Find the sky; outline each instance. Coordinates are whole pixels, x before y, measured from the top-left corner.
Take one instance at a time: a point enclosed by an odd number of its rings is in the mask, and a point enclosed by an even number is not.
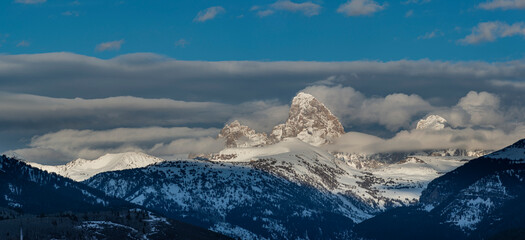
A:
[[[525,137],[525,79],[525,0],[450,1],[424,0],[381,1],[377,0],[317,1],[167,1],[7,0],[0,3],[0,151],[41,163],[61,164],[79,157],[93,159],[108,152],[139,151],[160,156],[220,150],[223,144],[214,138],[225,123],[237,119],[258,131],[270,132],[273,126],[286,120],[290,101],[298,91],[309,92],[330,108],[350,133],[341,140],[374,139],[382,142],[382,150],[407,150],[407,146],[438,147],[494,148]],[[413,131],[416,121],[430,114],[438,114],[446,118],[452,128],[441,134]],[[348,144],[340,141],[337,146],[348,148]]]

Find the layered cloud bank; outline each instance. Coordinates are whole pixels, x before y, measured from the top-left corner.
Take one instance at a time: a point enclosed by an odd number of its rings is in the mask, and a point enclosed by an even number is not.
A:
[[[215,139],[218,131],[226,122],[237,119],[259,131],[269,132],[273,126],[286,120],[290,101],[298,91],[308,92],[325,104],[341,121],[348,133],[333,145],[325,146],[331,150],[372,152],[383,151],[402,151],[435,148],[461,147],[475,149],[487,149],[505,145],[525,136],[524,130],[525,108],[523,101],[525,63],[519,61],[494,63],[478,62],[446,62],[425,60],[381,62],[374,61],[334,62],[206,62],[180,61],[151,54],[131,54],[107,60],[68,53],[0,56],[0,76],[2,80],[0,98],[0,131],[3,147],[0,151],[13,153],[32,161],[51,163],[63,163],[79,157],[92,159],[108,152],[141,151],[158,156],[211,152],[221,149],[225,144]],[[438,132],[414,130],[417,121],[430,114],[436,114],[445,118],[450,127]]]

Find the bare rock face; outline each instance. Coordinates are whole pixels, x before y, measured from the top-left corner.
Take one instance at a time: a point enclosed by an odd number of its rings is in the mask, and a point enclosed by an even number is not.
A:
[[[284,130],[286,126],[285,124],[279,124],[274,127],[271,134],[269,138],[270,143],[276,143],[283,139],[284,134]]]
[[[256,147],[265,145],[269,142],[266,133],[258,133],[254,130],[247,126],[241,124],[239,121],[236,120],[226,125],[221,131],[218,136],[218,138],[222,138],[226,140],[226,145],[228,148],[243,147]]]
[[[332,139],[336,138],[343,134],[344,134],[344,128],[336,117],[332,114],[328,108],[311,95],[306,93],[300,92],[293,99],[288,118],[285,124],[276,126],[271,134],[270,139],[274,139],[274,141],[278,141],[284,138],[291,137],[296,137],[304,142],[317,146],[323,144],[332,142]]]

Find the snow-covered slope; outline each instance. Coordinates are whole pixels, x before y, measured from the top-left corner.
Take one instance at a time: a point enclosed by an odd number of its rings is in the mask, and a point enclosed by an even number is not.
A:
[[[44,165],[28,162],[32,166],[49,172],[53,172],[76,181],[83,181],[99,173],[104,172],[113,171],[143,167],[165,161],[162,159],[138,152],[125,152],[127,153],[107,154],[99,158],[94,160],[78,159],[70,162],[64,165],[54,166]]]
[[[98,174],[83,182],[108,194],[154,210],[167,216],[220,232],[236,238],[245,239],[352,239],[351,229],[354,224],[353,219],[360,219],[366,214],[354,205],[351,198],[291,182],[263,171],[248,167],[230,163],[195,160],[171,161],[149,166],[144,168]]]
[[[347,157],[356,155],[332,154],[318,147],[313,146],[295,138],[287,138],[278,143],[262,147],[250,148],[228,148],[215,155],[211,156],[210,160],[216,162],[225,162],[240,166],[244,166],[259,169],[297,183],[309,185],[318,189],[348,196],[353,198],[365,204],[360,206],[362,211],[370,214],[353,219],[357,222],[364,220],[375,212],[394,206],[401,206],[417,202],[422,191],[430,181],[459,166],[463,165],[469,157],[438,156],[424,155],[406,155],[394,164],[387,164],[372,159]],[[392,155],[385,155],[384,158],[392,158]]]

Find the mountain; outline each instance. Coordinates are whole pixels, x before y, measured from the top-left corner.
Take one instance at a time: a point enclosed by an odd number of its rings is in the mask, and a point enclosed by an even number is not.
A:
[[[139,209],[137,205],[106,195],[102,192],[70,179],[32,167],[21,161],[0,155],[0,229],[2,233],[2,239],[19,239],[20,228],[28,239],[117,239],[121,238],[134,239],[229,239],[222,235],[184,223],[164,218],[150,211]]]
[[[28,213],[47,213],[63,211],[84,211],[123,207],[130,207],[131,205],[121,200],[106,197],[104,193],[55,174],[50,174],[46,172],[30,166],[23,162],[4,156],[0,156],[0,207],[14,209]]]
[[[432,181],[422,193],[419,205],[411,207],[395,209],[381,214],[358,225],[356,229],[364,237],[376,239],[400,239],[408,237],[416,238],[437,239],[449,238],[460,239],[481,239],[486,238],[509,231],[515,231],[519,229],[525,229],[525,220],[522,214],[525,210],[525,138],[512,145],[491,154],[472,160],[460,167]],[[379,232],[374,230],[375,226],[390,223]]]
[[[258,169],[297,183],[310,186],[320,190],[344,195],[354,200],[357,212],[352,218],[355,222],[360,222],[385,209],[412,204],[417,202],[422,191],[430,181],[459,166],[463,165],[468,157],[443,156],[419,155],[405,155],[387,154],[375,155],[331,153],[321,148],[306,143],[296,138],[287,138],[276,144],[261,147],[245,148],[227,148],[209,157],[210,162],[226,163]],[[395,163],[388,163],[376,160],[379,156],[388,159],[396,158]]]
[[[293,98],[289,113],[289,117],[284,125],[279,125],[274,128],[270,137],[275,141],[279,141],[285,138],[292,137],[296,137],[302,141],[316,146],[330,142],[344,133],[344,129],[339,121],[324,104],[320,102],[314,97],[308,93],[300,92]]]
[[[239,121],[236,120],[226,125],[221,131],[218,136],[218,138],[226,139],[226,147],[253,147],[262,146],[268,144],[268,136],[264,133],[257,133],[249,127],[241,124]]]
[[[101,172],[114,171],[134,168],[138,168],[164,161],[163,159],[162,159],[138,152],[125,152],[127,153],[107,154],[95,160],[77,159],[66,164],[57,166],[44,165],[28,162],[31,166],[50,172],[56,173],[62,176],[70,178],[76,181],[83,181]]]
[[[425,118],[420,120],[419,120],[417,124],[416,129],[422,129],[439,130],[444,129],[448,124],[446,120],[442,117],[438,115],[430,115]]]
[[[344,129],[339,121],[330,111],[327,107],[310,94],[300,92],[293,98],[290,109],[287,121],[274,127],[269,137],[264,133],[258,133],[249,127],[241,124],[237,119],[231,123],[226,125],[221,131],[218,137],[226,140],[226,144],[228,148],[245,147],[257,147],[277,143],[286,138],[297,138],[304,142],[317,146],[331,142],[344,133]]]
[[[394,164],[357,168],[352,163],[343,158],[339,158],[321,148],[306,143],[296,138],[287,138],[275,144],[257,147],[227,148],[205,160],[170,161],[148,166],[143,168],[101,173],[83,182],[90,186],[103,191],[107,194],[154,210],[176,219],[198,225],[236,238],[249,239],[294,239],[298,238],[333,239],[347,239],[353,237],[352,226],[393,207],[412,205],[418,202],[420,194],[430,181],[464,164],[464,157],[409,156]]]
[[[247,239],[347,239],[351,237],[351,229],[354,224],[352,218],[357,214],[350,198],[341,195],[319,190],[309,186],[295,183],[254,168],[232,164],[195,160],[165,162],[143,168],[101,173],[85,181],[87,185],[103,191],[111,196],[117,197],[162,213],[169,217],[210,229],[236,238]]]

